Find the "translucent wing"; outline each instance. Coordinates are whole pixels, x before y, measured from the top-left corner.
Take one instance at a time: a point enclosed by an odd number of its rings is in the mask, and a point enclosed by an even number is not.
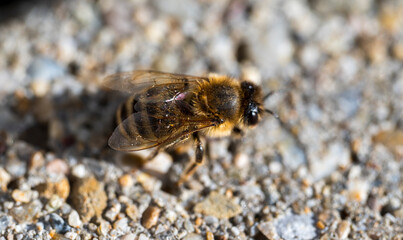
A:
[[[158,146],[167,146],[186,138],[192,133],[215,125],[215,122],[208,118],[204,117],[194,117],[191,119],[179,117],[171,118],[160,118],[148,115],[143,112],[138,112],[133,114],[117,126],[109,140],[108,145],[114,149],[122,151],[134,151],[141,150]]]
[[[170,84],[188,84],[195,83],[198,81],[208,81],[208,77],[200,77],[180,74],[166,73],[157,71],[147,70],[138,70],[138,71],[118,73],[108,76],[103,80],[103,84],[109,88],[116,90],[123,91],[131,93],[137,93],[145,89],[152,88],[159,85]]]
[[[109,145],[116,150],[129,151],[135,151],[160,146],[164,146],[172,144],[185,138],[192,133],[215,125],[214,119],[207,116],[200,116],[194,110],[192,106],[192,100],[194,89],[197,88],[200,81],[208,81],[208,78],[177,74],[165,73],[153,71],[133,71],[135,72],[113,74],[105,79],[104,84],[110,88],[131,93],[132,97],[125,105],[125,109],[119,117],[121,121],[109,140]]]

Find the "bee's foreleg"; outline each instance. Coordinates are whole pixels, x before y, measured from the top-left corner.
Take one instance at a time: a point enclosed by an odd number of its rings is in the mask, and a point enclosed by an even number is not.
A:
[[[234,127],[232,130],[232,133],[231,134],[235,137],[239,138],[244,136],[245,134],[245,133],[242,129],[238,127]]]
[[[180,185],[184,182],[187,181],[188,178],[193,175],[197,168],[198,167],[203,163],[204,151],[204,149],[198,133],[197,132],[193,134],[193,138],[196,144],[195,155],[195,162],[192,162],[182,175],[177,184]]]

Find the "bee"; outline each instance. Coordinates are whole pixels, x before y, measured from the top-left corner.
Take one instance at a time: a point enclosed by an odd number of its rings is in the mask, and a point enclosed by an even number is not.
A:
[[[135,151],[152,148],[156,148],[149,158],[154,158],[160,150],[192,138],[195,143],[195,161],[189,165],[177,183],[180,184],[187,180],[195,171],[198,166],[203,162],[204,149],[201,141],[201,137],[213,138],[229,136],[233,133],[239,135],[246,129],[256,126],[262,118],[262,114],[266,112],[276,116],[272,111],[263,108],[263,102],[271,93],[263,97],[261,88],[250,81],[240,80],[226,76],[213,74],[203,77],[146,70],[113,74],[104,79],[104,84],[111,89],[127,92],[131,95],[126,102],[117,110],[116,115],[117,126],[108,141],[109,147],[121,151]]]

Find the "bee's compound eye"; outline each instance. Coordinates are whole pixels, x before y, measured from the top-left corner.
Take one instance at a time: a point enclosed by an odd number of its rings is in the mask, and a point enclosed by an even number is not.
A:
[[[247,117],[248,126],[249,125],[256,125],[258,122],[258,112],[256,111],[252,111],[254,110],[250,111]]]
[[[247,108],[245,112],[245,121],[246,125],[252,126],[257,124],[259,119],[259,111],[258,106],[254,103],[250,103]]]

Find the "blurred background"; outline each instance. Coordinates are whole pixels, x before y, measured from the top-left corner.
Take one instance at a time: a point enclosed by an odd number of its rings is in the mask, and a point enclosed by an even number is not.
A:
[[[222,159],[201,169],[199,178],[210,174],[214,183],[202,182],[203,186],[212,189],[234,188],[248,181],[254,182],[263,196],[261,201],[256,203],[258,213],[267,204],[274,207],[277,200],[286,204],[281,211],[287,212],[298,197],[299,185],[304,178],[309,187],[319,182],[315,192],[324,198],[340,200],[337,206],[314,201],[314,195],[302,193],[302,206],[315,210],[307,224],[312,227],[304,240],[326,236],[341,237],[344,233],[333,221],[349,221],[347,237],[358,239],[401,236],[402,228],[403,88],[403,0],[272,0],[268,1],[246,0],[199,1],[179,0],[83,0],[57,1],[37,0],[33,1],[7,1],[0,4],[0,151],[3,155],[0,167],[12,166],[7,157],[15,144],[21,141],[41,151],[55,152],[58,156],[98,157],[106,147],[106,140],[112,130],[111,123],[118,100],[101,86],[101,80],[109,74],[140,69],[152,69],[161,71],[199,75],[215,72],[253,81],[261,85],[264,92],[278,91],[265,105],[280,116],[280,122],[268,116],[256,129],[248,133],[237,153],[224,153],[232,144],[225,139],[211,149],[213,158]],[[256,219],[255,227],[259,226],[260,232],[269,239],[295,239],[278,229],[275,221],[268,227]],[[294,190],[275,187],[283,198],[274,200],[273,189],[266,186],[265,179],[272,181],[283,174],[283,178],[296,183]],[[346,200],[358,203],[351,208],[363,214],[363,222],[354,219],[354,214],[344,215]],[[334,220],[321,220],[326,227],[316,224],[327,208],[342,211]],[[232,172],[225,167],[233,161],[248,158],[248,163],[238,161],[237,183],[231,182]],[[25,172],[8,167],[11,178],[23,176]],[[217,168],[225,173],[227,181],[207,171]],[[245,228],[239,236],[251,238],[257,234]],[[386,228],[376,228],[365,216],[376,216],[374,222]],[[237,234],[222,230],[224,235],[231,239]],[[242,219],[229,225],[235,226],[246,221]],[[328,183],[330,187],[326,193],[321,192]],[[243,158],[235,158],[239,152]],[[277,231],[270,236],[269,230]],[[281,219],[276,222],[284,226]]]

